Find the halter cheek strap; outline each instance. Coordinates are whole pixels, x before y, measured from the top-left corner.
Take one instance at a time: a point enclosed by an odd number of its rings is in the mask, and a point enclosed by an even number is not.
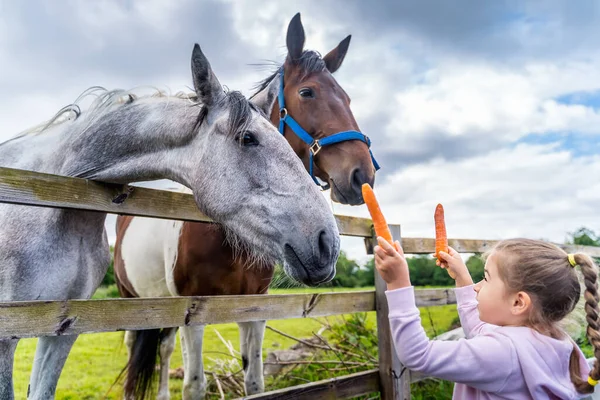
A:
[[[371,142],[367,136],[360,132],[351,130],[347,131],[339,132],[321,139],[313,139],[311,135],[302,128],[289,114],[285,107],[284,88],[284,71],[282,66],[280,74],[280,88],[278,98],[280,109],[279,131],[283,136],[286,123],[294,133],[305,143],[309,146],[309,173],[314,182],[324,190],[328,189],[329,185],[322,186],[317,180],[314,174],[314,157],[318,154],[322,147],[346,141],[355,140],[363,141],[368,147],[371,158],[376,171],[381,168],[374,157],[370,148]]]

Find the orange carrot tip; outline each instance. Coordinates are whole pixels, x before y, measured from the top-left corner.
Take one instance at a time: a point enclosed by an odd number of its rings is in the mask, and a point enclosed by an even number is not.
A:
[[[366,183],[362,185],[362,192],[364,203],[366,204],[372,219],[375,232],[376,236],[380,236],[391,244],[393,243],[393,239],[390,231],[384,216],[381,211],[380,207],[373,190],[369,184]]]

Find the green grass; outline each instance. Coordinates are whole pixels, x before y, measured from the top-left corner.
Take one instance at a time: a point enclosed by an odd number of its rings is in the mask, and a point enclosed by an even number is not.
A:
[[[58,384],[56,399],[122,399],[121,387],[117,385],[104,397],[126,362],[127,355],[122,332],[88,334],[79,336],[68,359]],[[237,324],[208,325],[206,329],[203,347],[205,366],[208,370],[214,363],[211,359],[224,359],[231,358],[221,353],[227,351],[214,330],[218,330],[225,340],[230,341],[236,350],[240,348]],[[14,378],[16,399],[25,399],[37,339],[24,339],[19,342],[16,353]],[[456,305],[421,308],[422,324],[430,336],[435,332],[438,334],[448,330],[457,318]],[[311,319],[270,320],[267,324],[296,338],[309,337],[322,326],[318,321]],[[296,342],[267,329],[263,349],[264,356],[270,350],[290,347]],[[329,288],[295,288],[291,289],[274,289],[269,293],[278,294],[320,292],[329,291],[372,290],[372,288],[351,289]],[[170,388],[173,399],[181,398],[182,380],[170,379]],[[171,362],[172,369],[182,366],[179,338]],[[101,289],[93,298],[106,298],[112,289]],[[374,326],[376,322],[375,312],[370,312],[368,316],[368,324]],[[334,322],[339,316],[329,317],[329,321]],[[431,326],[429,315],[434,322],[435,327]]]
[[[296,288],[291,288],[281,289],[275,288],[269,289],[269,294],[298,294],[307,293],[338,292],[361,291],[371,291],[376,289],[373,287],[348,288],[332,287],[320,287],[316,288],[304,287],[300,287]]]

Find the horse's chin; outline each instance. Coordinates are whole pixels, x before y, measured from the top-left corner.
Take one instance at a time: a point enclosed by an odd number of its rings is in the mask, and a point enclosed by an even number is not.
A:
[[[354,192],[349,193],[345,191],[340,190],[336,184],[332,180],[331,189],[331,199],[335,202],[345,205],[360,205],[365,203],[362,197],[362,193]]]
[[[221,224],[215,224],[215,228],[223,231],[226,242],[232,250],[236,258],[240,258],[245,260],[248,267],[265,268],[273,268],[278,261],[283,259],[283,255],[281,251],[278,251],[276,246],[266,246],[262,248],[255,242],[257,241],[248,240],[235,233],[235,231]],[[273,240],[269,240],[265,243],[273,243]]]
[[[286,246],[285,257],[283,265],[284,272],[292,279],[302,284],[309,286],[317,286],[330,281],[334,278],[336,271],[335,267],[324,274],[320,272],[317,276],[314,272],[311,274],[308,269],[290,246]]]

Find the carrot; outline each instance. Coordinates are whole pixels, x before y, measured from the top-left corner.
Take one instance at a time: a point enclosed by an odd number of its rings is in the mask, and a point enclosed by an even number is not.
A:
[[[439,252],[442,251],[448,253],[448,242],[445,223],[444,216],[444,210],[442,204],[437,204],[434,215],[435,229],[436,238],[435,239],[435,257],[440,261]],[[451,270],[447,269],[449,274],[454,280],[456,277],[455,275]]]
[[[372,219],[376,235],[382,237],[386,240],[394,247],[393,239],[387,223],[380,209],[379,205],[372,188],[368,183],[362,184],[362,193],[364,201],[367,206]]]

